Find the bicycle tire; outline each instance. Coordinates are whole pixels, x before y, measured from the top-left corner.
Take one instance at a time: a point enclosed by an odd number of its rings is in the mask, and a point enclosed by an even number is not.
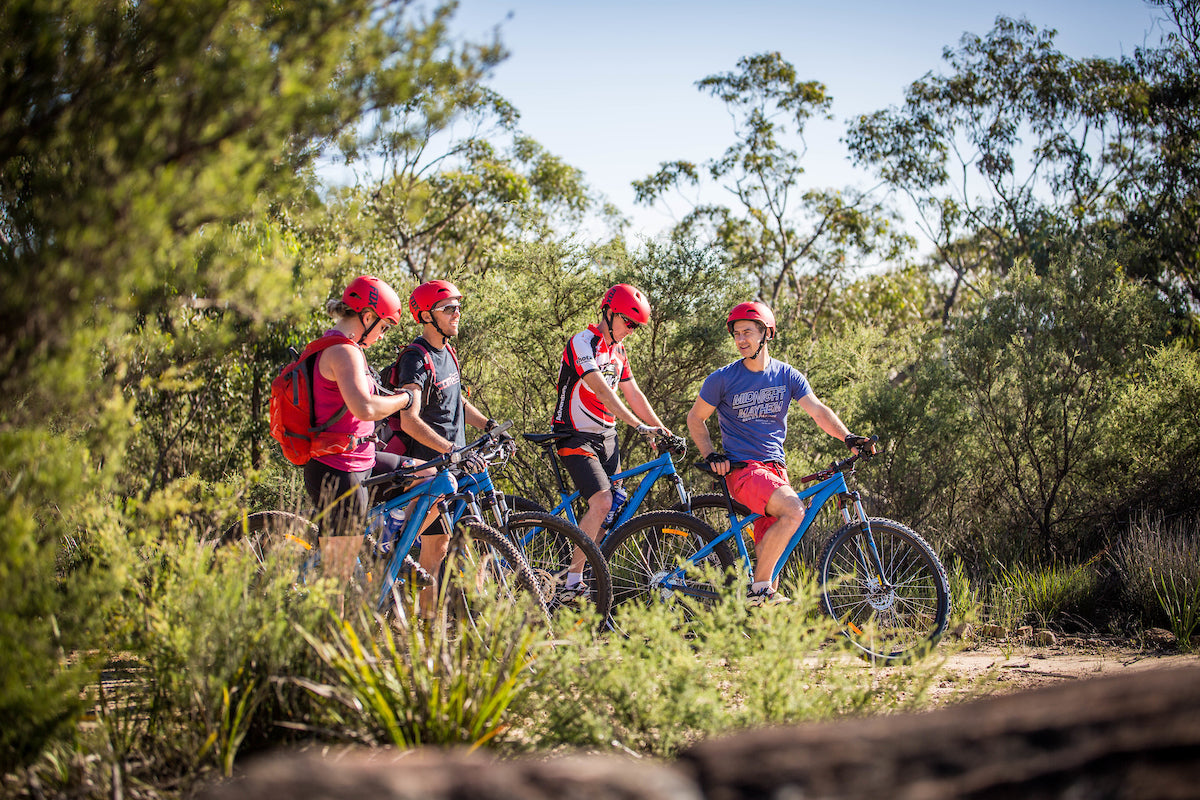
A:
[[[505,494],[504,497],[508,508],[511,513],[525,513],[530,512],[545,513],[549,513],[549,510],[537,502],[521,496]]]
[[[600,548],[608,561],[613,583],[613,609],[626,602],[641,602],[647,604],[683,593],[663,589],[655,585],[656,578],[675,569],[679,560],[689,558],[719,536],[709,525],[691,515],[669,510],[659,510],[637,515],[609,534]],[[735,559],[723,541],[713,551],[706,562],[726,576],[726,585],[732,582],[736,573]],[[694,597],[702,603],[708,603],[720,593],[720,587],[710,581],[707,576],[694,575],[688,578],[688,586],[696,590]]]
[[[563,607],[564,603],[558,590],[565,583],[567,571],[576,548],[582,549],[585,559],[584,582],[587,587],[586,598],[603,620],[607,618],[612,606],[612,578],[607,562],[598,545],[579,528],[563,519],[545,512],[510,513],[504,531],[518,546],[539,580],[551,613]]]
[[[268,510],[246,514],[225,529],[215,543],[215,548],[239,548],[250,554],[258,564],[260,574],[266,570],[269,562],[282,558],[296,565],[302,576],[307,567],[314,567],[319,560],[318,545],[318,527],[305,517],[295,513],[275,510]]]
[[[477,627],[481,620],[486,619],[486,607],[491,604],[508,609],[510,613],[524,611],[533,624],[549,626],[549,611],[536,576],[515,544],[495,528],[473,520],[460,520],[454,527],[440,574],[439,599],[445,612],[442,618],[459,629]]]
[[[950,612],[949,585],[945,570],[933,549],[919,534],[901,523],[882,518],[869,518],[869,526],[891,589],[881,585],[862,545],[860,525],[856,522],[844,525],[830,538],[819,560],[824,610],[843,624],[843,633],[866,658],[901,663],[921,658],[935,646],[947,628]]]

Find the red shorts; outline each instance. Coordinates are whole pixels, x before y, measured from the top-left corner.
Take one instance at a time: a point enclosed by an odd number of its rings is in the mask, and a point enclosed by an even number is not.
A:
[[[781,487],[790,485],[786,468],[779,464],[750,461],[747,467],[733,470],[728,474],[727,483],[731,497],[754,513],[765,515],[754,522],[753,535],[755,545],[759,542],[765,532],[778,518],[765,516],[767,503],[774,492]]]

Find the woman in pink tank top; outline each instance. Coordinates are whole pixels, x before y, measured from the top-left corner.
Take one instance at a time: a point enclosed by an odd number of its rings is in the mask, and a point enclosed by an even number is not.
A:
[[[373,435],[376,422],[409,407],[412,402],[412,393],[402,390],[393,395],[378,395],[363,351],[399,322],[402,304],[394,290],[380,279],[370,276],[360,276],[351,281],[340,299],[331,301],[326,308],[337,321],[324,335],[345,340],[325,349],[317,357],[313,389],[317,422],[332,419],[343,407],[347,411],[329,427],[329,431],[353,435],[358,444],[345,452],[312,458],[303,466],[306,489],[319,511],[329,509],[321,518],[322,535],[354,534],[361,531],[369,505],[368,494],[362,483],[369,475],[392,471],[412,460],[376,451]]]

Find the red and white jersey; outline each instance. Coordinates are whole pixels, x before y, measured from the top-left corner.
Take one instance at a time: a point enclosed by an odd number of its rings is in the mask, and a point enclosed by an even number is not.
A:
[[[598,371],[606,384],[615,390],[618,383],[633,379],[624,345],[618,343],[609,348],[595,324],[570,338],[564,350],[558,381],[558,392],[553,421],[555,430],[569,429],[582,432],[602,433],[615,427],[615,418],[582,379],[589,373]]]

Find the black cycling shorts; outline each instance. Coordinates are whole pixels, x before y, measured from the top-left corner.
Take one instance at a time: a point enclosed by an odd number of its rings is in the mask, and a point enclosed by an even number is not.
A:
[[[611,489],[610,476],[620,470],[620,457],[615,430],[605,434],[578,433],[558,443],[557,451],[567,472],[581,496],[585,500],[600,492]]]

